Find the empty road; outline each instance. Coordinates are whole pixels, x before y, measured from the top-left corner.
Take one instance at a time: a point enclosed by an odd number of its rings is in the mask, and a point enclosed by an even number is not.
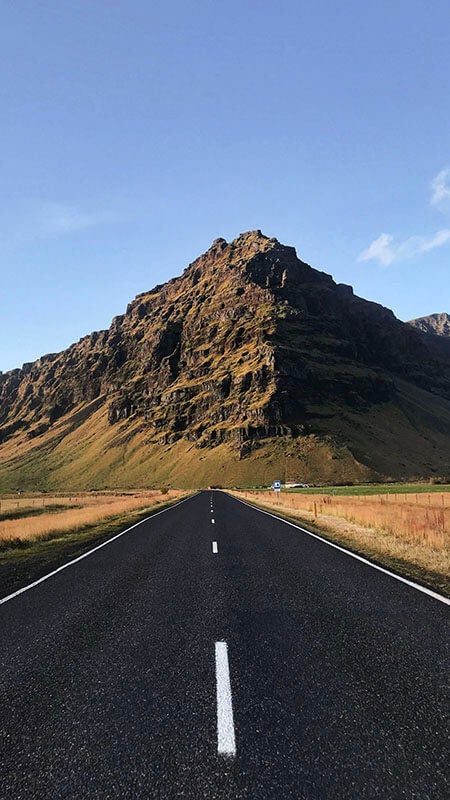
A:
[[[445,633],[449,605],[221,492],[202,492],[142,523],[63,570],[0,605],[0,797],[8,800],[73,798],[226,799],[362,800],[369,798],[436,800],[447,797],[444,736],[446,668]]]

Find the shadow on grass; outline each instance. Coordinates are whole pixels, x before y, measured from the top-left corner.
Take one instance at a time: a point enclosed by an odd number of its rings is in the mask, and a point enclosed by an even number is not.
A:
[[[65,505],[52,504],[33,508],[27,508],[17,509],[0,513],[0,522],[38,516],[42,514],[54,513],[77,508],[77,505]],[[0,544],[0,549],[3,549],[1,543]]]

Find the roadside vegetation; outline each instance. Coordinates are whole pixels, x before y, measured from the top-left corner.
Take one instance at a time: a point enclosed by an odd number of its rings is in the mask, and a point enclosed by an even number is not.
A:
[[[291,519],[322,535],[445,594],[450,595],[449,535],[450,531],[450,494],[440,488],[441,492],[406,492],[389,494],[349,495],[314,494],[310,491],[276,493],[270,491],[234,492],[237,496]]]

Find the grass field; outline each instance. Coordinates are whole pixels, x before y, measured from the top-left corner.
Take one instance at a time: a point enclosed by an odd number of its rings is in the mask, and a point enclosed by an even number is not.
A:
[[[56,504],[43,507],[23,507],[7,509],[3,512],[0,512],[0,522],[7,520],[21,519],[39,515],[59,512],[61,509],[61,505]],[[65,506],[66,509],[74,506]]]
[[[337,486],[328,486],[301,488],[283,488],[282,492],[291,493],[308,494],[321,494],[341,496],[352,495],[350,496],[367,495],[392,494],[422,494],[450,492],[450,484],[432,484],[428,483],[397,483]]]

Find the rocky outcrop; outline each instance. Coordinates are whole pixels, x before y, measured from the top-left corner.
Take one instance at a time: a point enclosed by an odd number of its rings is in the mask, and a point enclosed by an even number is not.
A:
[[[34,440],[70,411],[99,399],[107,404],[109,425],[127,424],[138,418],[147,429],[147,441],[165,444],[184,438],[199,448],[209,448],[224,442],[232,442],[243,456],[254,443],[268,437],[291,436],[314,432],[315,420],[345,413],[345,409],[365,409],[395,400],[399,378],[449,400],[450,396],[450,342],[440,342],[397,320],[391,311],[355,296],[350,286],[336,284],[330,275],[317,271],[299,259],[294,248],[262,235],[260,231],[249,231],[229,243],[220,238],[179,277],[138,296],[128,306],[125,314],[114,318],[109,330],[92,333],[59,354],[52,354],[0,376],[0,442],[21,434]]]
[[[450,315],[444,312],[442,313],[438,313],[411,320],[407,323],[423,333],[439,335],[439,336],[450,337]]]

